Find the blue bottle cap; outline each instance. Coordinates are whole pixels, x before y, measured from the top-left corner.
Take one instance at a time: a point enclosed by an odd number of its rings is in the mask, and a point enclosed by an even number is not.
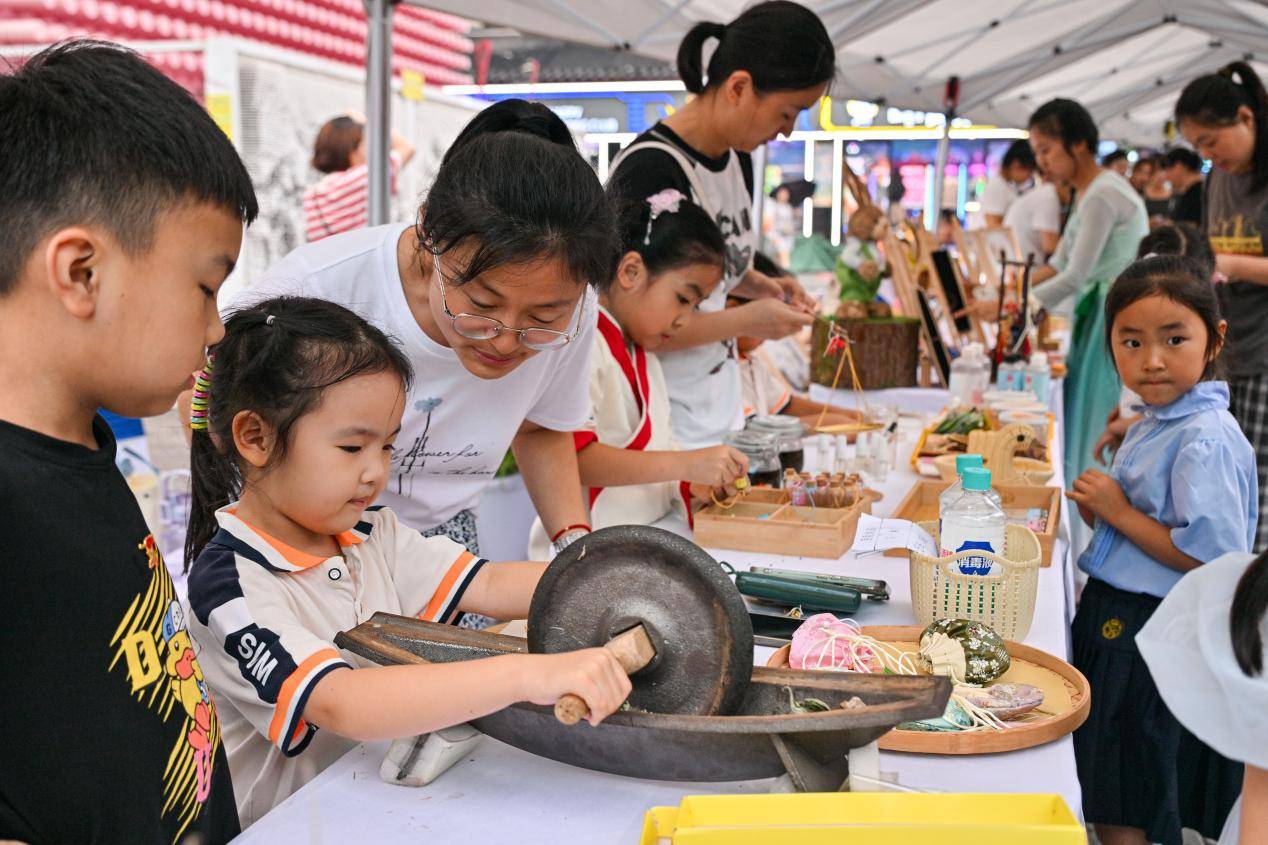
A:
[[[967,468],[983,466],[983,456],[979,454],[962,454],[956,456],[955,464],[957,474],[962,476]]]
[[[984,492],[990,490],[990,484],[991,474],[989,470],[979,467],[970,467],[965,469],[963,476],[963,483],[964,489],[971,491]]]

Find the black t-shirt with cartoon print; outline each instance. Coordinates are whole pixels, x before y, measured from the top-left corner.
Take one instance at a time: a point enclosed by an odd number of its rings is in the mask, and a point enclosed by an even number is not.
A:
[[[100,416],[93,423],[98,450],[54,439],[0,420],[0,526],[4,539],[0,562],[0,838],[35,843],[224,843],[240,831],[218,719],[186,630],[184,614],[163,561],[130,489],[114,464],[115,441]]]

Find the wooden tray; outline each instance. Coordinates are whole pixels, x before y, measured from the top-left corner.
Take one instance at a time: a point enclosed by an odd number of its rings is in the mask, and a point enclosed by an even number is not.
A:
[[[911,453],[909,460],[911,466],[914,470],[923,454],[928,437],[934,433],[934,429],[946,416],[948,412],[944,411],[937,416],[933,422],[922,431]],[[997,415],[988,409],[984,409],[987,424],[985,430],[990,431],[996,430],[1000,427]],[[1048,436],[1045,443],[1052,443],[1056,436],[1055,415],[1048,413],[1049,419]],[[1046,463],[1051,463],[1050,452],[1045,445],[1044,451]],[[956,452],[945,454],[961,454]]]
[[[1047,524],[1044,533],[1036,532],[1042,552],[1041,567],[1051,566],[1053,549],[1058,532],[1063,495],[1063,491],[1058,487],[1020,486],[1001,485],[992,487],[1000,496],[1006,511],[1034,508],[1045,508],[1048,512]],[[899,505],[892,517],[917,522],[939,520],[938,496],[948,487],[947,482],[939,480],[918,480]],[[892,557],[907,557],[907,549],[890,549],[883,554]]]
[[[835,559],[840,558],[852,545],[860,513],[870,513],[873,499],[865,494],[861,502],[845,508],[828,507],[822,504],[812,507],[793,507],[785,490],[755,487],[730,509],[723,509],[714,504],[707,505],[694,514],[694,541],[702,547]]]
[[[1028,722],[1017,722],[1009,730],[999,731],[935,732],[892,730],[877,741],[881,750],[950,755],[984,754],[1020,750],[1048,743],[1072,732],[1086,721],[1091,703],[1091,690],[1087,679],[1072,665],[1041,650],[1007,639],[1006,647],[1012,661],[1010,669],[996,681],[1028,683],[1045,691],[1045,700],[1039,709],[1052,714],[1050,718]],[[918,638],[923,629],[918,626],[868,626],[861,629],[864,634],[911,652],[916,651]],[[769,658],[767,667],[787,667],[790,646],[784,646]]]

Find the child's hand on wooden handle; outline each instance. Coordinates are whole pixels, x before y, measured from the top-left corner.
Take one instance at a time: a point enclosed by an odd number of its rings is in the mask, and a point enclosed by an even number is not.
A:
[[[599,651],[609,656],[616,666],[619,679],[620,698],[613,703],[600,697],[595,698],[572,691],[561,696],[555,704],[555,716],[561,723],[572,725],[587,717],[592,726],[620,707],[629,693],[631,686],[627,676],[647,665],[655,656],[655,651],[643,627],[640,625],[615,637],[602,649],[591,649],[576,654],[587,654],[592,651]],[[611,666],[604,666],[605,674]]]

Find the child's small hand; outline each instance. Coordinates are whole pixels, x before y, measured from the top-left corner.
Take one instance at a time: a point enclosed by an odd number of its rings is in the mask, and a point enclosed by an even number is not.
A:
[[[1072,490],[1065,495],[1078,504],[1082,514],[1084,507],[1098,518],[1108,521],[1110,515],[1132,507],[1118,483],[1109,475],[1093,469],[1088,469],[1074,483]]]
[[[584,699],[590,711],[586,721],[595,726],[620,707],[631,691],[631,683],[616,658],[604,648],[591,648],[582,650],[549,655],[530,655],[524,666],[524,699],[538,705],[552,705],[565,695],[571,693]]]
[[[1093,449],[1093,455],[1098,462],[1109,467],[1109,456],[1104,453],[1107,448],[1115,452],[1121,445],[1130,426],[1140,418],[1138,416],[1122,417],[1117,408],[1108,419],[1106,428],[1096,442]]]
[[[737,478],[746,475],[748,468],[748,457],[734,448],[724,445],[692,450],[682,453],[685,463],[683,479],[694,484],[706,485],[715,489],[731,485]]]

